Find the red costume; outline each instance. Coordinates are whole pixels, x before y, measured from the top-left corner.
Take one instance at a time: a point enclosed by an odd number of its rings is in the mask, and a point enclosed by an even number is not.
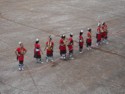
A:
[[[59,42],[60,45],[59,48],[61,51],[66,51],[66,46],[63,39],[61,38]]]
[[[69,51],[73,50],[73,40],[71,36],[69,39],[69,43],[68,47]]]
[[[97,29],[97,31],[100,35],[101,31],[101,26],[98,26]]]
[[[107,28],[108,28],[106,24],[103,24],[102,27],[103,33],[103,37],[106,38],[107,38],[107,32],[108,34]]]
[[[51,41],[49,42],[50,41],[46,42],[47,47],[46,54],[48,55],[52,55],[53,54],[53,50],[54,42]]]
[[[82,47],[83,47],[84,43],[84,40],[82,35],[80,35],[79,38],[79,46]]]
[[[92,39],[88,37],[86,41],[87,43],[91,43],[92,41]]]
[[[37,58],[41,58],[41,49],[39,48],[41,48],[39,43],[35,43],[34,46],[35,47],[34,50],[34,57]]]
[[[18,60],[22,62],[24,61],[24,54],[26,51],[27,50],[23,47],[24,48],[20,48],[20,47],[15,50],[17,51],[19,55],[17,57]]]
[[[92,36],[91,37],[91,32],[88,32],[87,35],[87,37],[91,38]]]
[[[88,29],[87,37],[86,42],[86,44],[87,48],[91,48],[92,40],[91,29]]]
[[[101,41],[101,34],[96,33],[98,34],[96,34],[97,42]]]

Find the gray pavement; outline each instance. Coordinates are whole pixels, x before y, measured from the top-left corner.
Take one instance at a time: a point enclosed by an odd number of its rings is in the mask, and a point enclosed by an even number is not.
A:
[[[125,0],[0,0],[0,94],[125,94],[125,32]],[[104,21],[108,24],[109,30],[109,44],[105,46],[105,44],[98,48],[94,48],[88,52],[84,46],[84,53],[80,54],[78,52],[78,34],[82,28],[84,31],[84,38],[86,38],[87,29],[88,27],[92,28],[93,40],[93,45],[95,45],[95,34],[98,21]],[[46,41],[49,35],[52,35],[53,39],[55,43],[54,54],[54,58],[57,65],[53,67],[51,63],[37,64],[36,65],[35,60],[33,57],[33,48],[35,39],[39,38],[43,50]],[[58,48],[59,36],[66,33],[67,38],[70,32],[74,32],[75,48],[75,53],[74,55],[75,59],[71,60],[63,61],[59,59],[59,52]],[[18,71],[18,62],[16,61],[16,57],[14,53],[19,41],[23,42],[28,51],[25,57],[25,64],[24,71]],[[45,60],[45,53],[44,51],[43,59]]]

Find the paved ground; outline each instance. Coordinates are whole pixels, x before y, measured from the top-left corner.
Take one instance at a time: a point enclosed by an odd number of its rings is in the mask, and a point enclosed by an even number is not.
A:
[[[125,37],[125,0],[0,0],[0,94],[125,94]],[[93,46],[95,43],[95,34],[98,21],[106,21],[109,27],[109,45],[103,45],[99,48],[88,51],[85,48],[83,54],[79,54],[77,50],[78,50],[77,42],[75,42],[75,60],[63,61],[59,60],[59,56],[58,45],[59,35],[64,33],[68,36],[70,32],[74,32],[74,39],[78,42],[78,34],[81,29],[85,30],[84,31],[84,36],[86,35],[86,31],[89,26],[93,29]],[[34,40],[38,37],[41,41],[42,48],[44,48],[48,35],[52,35],[55,42],[55,47],[54,54],[57,65],[53,68],[51,63],[37,64],[33,58],[33,48]],[[15,56],[14,51],[18,45],[18,41],[22,41],[28,50],[25,59],[25,71],[20,72],[16,69],[18,69],[18,63]],[[43,57],[45,59],[45,53]]]

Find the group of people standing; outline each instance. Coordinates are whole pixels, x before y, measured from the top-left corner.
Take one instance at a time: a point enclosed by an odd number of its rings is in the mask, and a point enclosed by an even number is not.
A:
[[[70,33],[69,37],[68,38],[63,34],[60,39],[59,42],[59,43],[60,59],[64,60],[68,58],[70,59],[74,59],[73,56],[74,46],[73,33]],[[97,41],[96,44],[98,46],[102,44],[103,43],[109,44],[108,43],[107,39],[108,33],[108,28],[105,22],[101,23],[103,24],[99,23],[98,24],[96,36]],[[54,42],[53,41],[51,35],[48,37],[48,41],[47,41],[45,46],[44,51],[46,51],[46,62],[54,62],[53,57]],[[23,65],[24,59],[24,55],[25,55],[27,51],[25,47],[24,47],[22,42],[19,42],[19,47],[16,49],[15,54],[16,52],[17,59],[19,62],[19,71],[24,70],[23,66],[24,64]],[[36,58],[36,62],[39,63],[43,63],[43,61],[41,57],[41,54],[43,54],[39,41],[39,39],[37,38],[34,45],[34,58]],[[88,30],[86,40],[86,46],[89,51],[91,49],[92,41],[92,35],[91,31],[92,31],[89,27]],[[83,34],[83,30],[81,30],[79,34],[79,52],[82,53],[83,51],[83,47],[85,43],[84,41]],[[68,56],[67,53],[67,49],[68,51]]]

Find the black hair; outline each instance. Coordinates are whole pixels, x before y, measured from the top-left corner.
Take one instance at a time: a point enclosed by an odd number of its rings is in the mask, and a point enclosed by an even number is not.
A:
[[[104,25],[106,23],[104,22],[101,24]]]
[[[72,33],[71,35],[70,33],[70,37],[73,37]]]
[[[65,38],[65,35],[62,35],[61,38]]]
[[[38,41],[36,41],[36,44],[40,42]]]
[[[84,32],[80,32],[79,35],[82,35],[83,33]]]
[[[91,29],[88,29],[89,32],[91,32]]]

